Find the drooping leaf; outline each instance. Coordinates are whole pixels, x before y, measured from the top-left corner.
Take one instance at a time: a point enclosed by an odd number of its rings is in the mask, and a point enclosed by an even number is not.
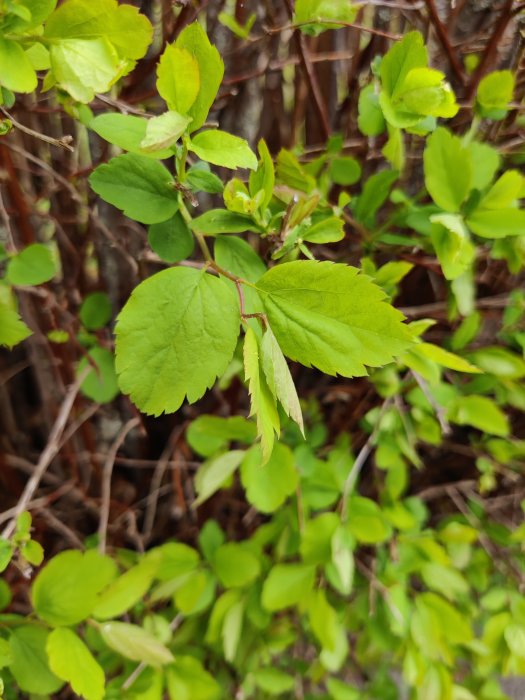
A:
[[[299,261],[275,266],[256,283],[271,326],[284,355],[307,366],[315,366],[327,374],[349,376],[366,376],[365,366],[379,366],[389,363],[393,357],[408,348],[411,342],[409,332],[402,323],[403,316],[385,301],[385,293],[356,269],[345,265],[326,262]]]
[[[76,694],[88,700],[101,700],[104,696],[105,677],[103,669],[95,659],[88,648],[75,632],[66,628],[56,628],[49,634],[46,644],[47,654],[50,668],[57,677],[69,683]]]
[[[144,224],[153,224],[165,221],[174,215],[178,208],[178,194],[171,185],[173,178],[171,174],[163,165],[144,156],[128,153],[112,159],[109,163],[98,166],[91,175],[89,179],[90,184],[94,191],[106,201],[120,209],[129,217]]]
[[[219,89],[224,73],[224,64],[216,47],[212,46],[205,32],[197,21],[182,30],[175,43],[176,48],[188,51],[198,64],[200,80],[199,91],[196,99],[187,112],[188,116],[192,117],[191,132],[199,129],[205,122]]]
[[[25,625],[14,629],[9,638],[9,643],[12,659],[10,670],[20,690],[41,695],[55,693],[63,686],[63,681],[50,670],[46,649],[49,631],[35,625]]]
[[[39,285],[52,279],[56,272],[56,265],[50,248],[42,244],[35,243],[28,246],[10,260],[8,265],[6,277],[11,284],[16,285]]]
[[[188,148],[197,155],[201,160],[232,169],[242,168],[257,169],[257,158],[245,140],[223,131],[217,130],[207,130],[200,133],[193,137]]]
[[[424,154],[425,185],[435,203],[448,212],[458,212],[472,186],[472,165],[470,153],[462,144],[460,139],[443,127],[439,127],[428,139]]]
[[[195,402],[225,370],[233,355],[239,331],[239,307],[234,291],[222,280],[195,269],[179,267],[160,272],[141,283],[135,290],[119,315],[116,330],[116,366],[122,391],[131,395],[132,399],[143,412],[155,415],[177,411],[186,396],[190,402]]]
[[[187,50],[173,45],[168,45],[161,56],[157,69],[157,90],[166,102],[170,110],[174,110],[183,115],[187,114],[197,98],[200,89],[201,77],[198,60]]]

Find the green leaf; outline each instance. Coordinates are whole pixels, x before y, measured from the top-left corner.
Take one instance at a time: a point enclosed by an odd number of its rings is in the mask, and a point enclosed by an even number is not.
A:
[[[487,397],[470,395],[472,396],[467,396],[457,397],[452,403],[448,412],[448,419],[452,422],[462,425],[469,425],[489,434],[505,437],[510,434],[510,428],[507,416],[503,412],[496,404],[496,403]]]
[[[47,246],[36,243],[28,246],[15,256],[9,260],[6,277],[11,284],[23,286],[38,285],[46,282],[52,279],[56,272],[56,265],[51,251]]]
[[[507,236],[521,236],[525,230],[525,210],[513,208],[488,210],[490,209],[477,208],[468,218],[466,222],[470,229],[476,234],[481,237],[495,239],[503,238]]]
[[[96,604],[98,593],[114,578],[116,567],[113,561],[94,550],[83,553],[73,550],[58,554],[40,571],[33,584],[31,596],[34,609],[39,617],[52,625],[75,625],[90,615]]]
[[[55,693],[63,686],[63,682],[50,670],[46,650],[46,646],[49,632],[43,628],[33,625],[17,627],[10,635],[9,642],[11,653],[13,660],[9,668],[20,690],[29,693],[34,693],[39,695]]]
[[[189,150],[195,153],[201,160],[232,169],[243,168],[257,169],[257,158],[245,140],[223,131],[217,130],[209,130],[201,132],[194,137],[189,144]]]
[[[251,400],[250,409],[250,416],[256,416],[258,437],[261,437],[261,447],[264,461],[268,460],[272,452],[276,434],[280,434],[280,422],[275,399],[270,390],[262,370],[259,343],[257,336],[251,327],[248,327],[245,334],[243,350],[245,375],[248,385]]]
[[[335,651],[338,636],[340,632],[340,626],[337,619],[337,614],[333,607],[327,601],[325,590],[317,590],[311,592],[308,602],[308,613],[310,625],[313,633],[323,648],[329,651]]]
[[[172,45],[168,45],[161,56],[157,69],[157,89],[162,98],[166,101],[169,109],[186,115],[195,102],[199,93],[201,80],[199,64],[195,57],[188,50]]]
[[[262,598],[262,604],[269,612],[275,612],[299,604],[310,594],[314,586],[315,574],[315,567],[301,564],[277,564],[270,571],[263,585]]]
[[[211,209],[200,216],[193,219],[190,225],[192,230],[196,230],[206,235],[215,235],[223,233],[241,233],[247,231],[256,231],[260,230],[250,217],[223,209]]]
[[[412,353],[418,354],[446,368],[461,372],[472,373],[481,373],[484,371],[473,365],[465,359],[438,346],[430,343],[423,342],[414,346],[411,350]]]
[[[51,45],[50,54],[52,74],[56,83],[78,101],[86,103],[92,101],[96,92],[106,92],[119,74],[120,65],[118,55],[110,42],[104,38],[95,39],[66,39]],[[67,7],[67,3],[62,7]]]
[[[339,516],[335,513],[331,512],[321,514],[306,522],[301,537],[301,542],[299,550],[304,563],[309,564],[324,564],[331,560],[331,540],[340,522]]]
[[[182,656],[178,656],[173,663],[166,671],[166,676],[167,688],[170,700],[219,700],[222,696],[221,687],[211,674],[206,671],[200,661],[192,656]]]
[[[18,21],[11,21],[9,25],[9,31],[24,32],[37,27],[42,24],[45,19],[49,16],[56,6],[58,0],[23,0],[20,4],[16,5],[10,4],[10,8],[11,12],[16,9],[20,10],[29,9],[29,17],[23,18],[19,16]]]
[[[469,354],[469,358],[484,371],[504,379],[522,379],[525,375],[525,361],[518,355],[503,347],[495,346],[493,347],[484,347]]]
[[[471,156],[471,162],[476,165],[472,170],[472,187],[481,190],[485,189],[492,181],[501,164],[501,158],[497,150],[488,144],[472,141],[466,146]]]
[[[168,111],[163,114],[148,120],[146,130],[146,135],[140,144],[141,148],[147,152],[155,152],[159,150],[169,148],[173,146],[186,130],[191,118],[182,115],[175,111]]]
[[[0,298],[0,346],[5,346],[11,348],[31,335],[32,331],[28,327],[20,318],[15,308],[7,304]]]
[[[206,457],[212,456],[227,446],[230,441],[239,441],[249,445],[257,438],[254,423],[241,416],[234,416],[227,418],[204,414],[197,417],[189,426],[186,435],[187,441],[191,448],[200,455]]]
[[[432,222],[431,237],[432,242],[446,279],[453,280],[471,269],[475,256],[475,248],[471,242],[469,233],[461,216],[443,213],[431,216],[430,221]]]
[[[119,388],[115,371],[115,359],[111,351],[100,346],[96,346],[87,352],[87,357],[82,358],[77,368],[76,373],[77,377],[81,375],[87,367],[91,366],[92,368],[88,373],[81,385],[81,390],[83,394],[92,400],[98,403],[110,403],[119,393]]]
[[[212,563],[215,573],[224,587],[228,588],[243,587],[248,585],[254,581],[260,574],[261,566],[259,560],[255,554],[241,544],[231,542],[222,545],[215,551]]]
[[[377,136],[385,132],[385,120],[379,102],[379,96],[373,83],[365,87],[360,91],[358,105],[358,128],[363,135],[371,137]]]
[[[151,225],[148,230],[148,242],[154,252],[164,261],[170,263],[175,263],[186,259],[192,254],[194,247],[194,237],[180,213],[176,212],[173,217],[165,221]]]
[[[33,92],[37,86],[37,78],[36,73],[29,59],[20,44],[15,41],[8,39],[0,38],[0,85],[15,92],[28,93]]]
[[[224,64],[216,48],[212,46],[205,32],[197,21],[182,30],[175,43],[175,48],[187,50],[197,62],[199,67],[200,83],[198,96],[187,113],[193,120],[191,124],[191,131],[197,131],[205,122],[219,89],[224,73]]]
[[[425,562],[421,568],[421,576],[428,588],[442,594],[450,600],[454,601],[460,596],[466,595],[469,591],[469,585],[467,581],[459,571],[436,562]]]
[[[428,62],[428,58],[422,35],[416,31],[407,33],[402,40],[394,44],[382,59],[380,67],[380,73],[382,86],[389,96],[395,97],[397,93],[402,87],[405,80],[410,71],[416,68],[426,67]]]
[[[101,700],[104,696],[105,676],[102,668],[92,655],[88,648],[75,632],[69,629],[57,628],[50,633],[46,643],[46,647],[50,668],[57,677],[69,683],[76,694],[88,700]]]
[[[150,633],[136,625],[114,621],[101,624],[99,630],[102,638],[108,647],[126,658],[153,666],[161,666],[173,662],[174,658],[171,652]]]
[[[245,605],[244,601],[240,600],[230,607],[230,609],[225,613],[221,634],[223,642],[224,656],[226,660],[232,663],[235,659],[241,638],[244,613],[245,609]]]
[[[296,0],[293,21],[294,24],[298,24],[309,23],[299,28],[302,32],[311,36],[315,36],[327,30],[338,28],[336,21],[350,23],[354,21],[359,7],[349,0]],[[331,21],[328,23],[322,23],[322,19]]]
[[[100,593],[92,613],[96,619],[103,620],[119,617],[141,600],[149,589],[160,564],[160,555],[156,552],[146,557],[139,563],[111,582],[109,586]]]
[[[406,76],[402,85],[396,91],[396,97],[391,101],[395,110],[417,115],[451,118],[457,114],[458,110],[454,95],[448,83],[444,82],[445,76],[442,72],[424,67],[419,67],[411,70]],[[394,125],[402,127],[402,123]]]
[[[449,212],[458,212],[472,186],[472,165],[470,153],[462,144],[460,139],[452,134],[446,128],[440,127],[428,138],[424,154],[425,184],[432,198],[437,205]]]
[[[302,413],[294,383],[284,356],[269,325],[264,330],[260,348],[261,362],[267,384],[274,397],[279,400],[286,414],[295,421],[304,435],[304,427]]]
[[[195,488],[197,493],[197,497],[191,506],[196,508],[220,489],[227,480],[229,480],[239,466],[245,454],[243,450],[235,450],[219,456],[201,465],[195,477]]]
[[[248,243],[240,238],[232,236],[221,236],[215,241],[214,248],[215,260],[219,266],[238,277],[252,283],[257,282],[267,269],[265,264]]]
[[[42,564],[44,557],[44,551],[41,545],[36,541],[31,539],[21,546],[20,551],[24,559],[30,564],[34,566],[39,566]]]
[[[372,226],[375,221],[375,217],[377,212],[387,199],[391,188],[394,183],[398,178],[399,174],[395,171],[391,170],[384,170],[369,177],[365,183],[362,192],[353,203],[354,214],[357,220],[368,226]]]
[[[513,73],[509,70],[501,70],[492,72],[484,76],[479,84],[476,97],[477,106],[483,117],[494,118],[492,114],[495,111],[507,111],[509,102],[511,102],[513,97],[515,82]]]
[[[182,543],[176,542],[168,542],[157,549],[161,552],[162,558],[156,577],[161,581],[169,581],[178,577],[194,571],[197,567],[199,563],[199,556],[196,550]]]
[[[260,158],[257,170],[250,172],[249,181],[249,190],[252,197],[256,196],[258,192],[263,191],[264,195],[260,207],[263,212],[268,206],[273,196],[273,192],[275,183],[275,171],[272,158],[265,141],[261,139],[258,144],[258,150]]]
[[[224,189],[223,184],[220,178],[209,170],[208,164],[201,161],[199,161],[189,169],[186,174],[186,181],[193,191],[197,192],[201,191],[213,194],[222,194]]]
[[[177,411],[186,396],[191,404],[200,398],[204,393],[225,370],[232,358],[238,338],[240,317],[237,299],[232,289],[224,281],[197,269],[178,267],[157,273],[137,286],[119,315],[116,330],[116,366],[122,391],[131,395],[132,399],[143,412],[155,415]]]
[[[118,113],[107,113],[96,116],[89,124],[89,128],[110,143],[115,145],[124,150],[149,157],[161,159],[169,157],[173,155],[172,149],[163,149],[159,151],[150,153],[146,152],[140,145],[146,136],[148,122],[145,118],[137,116]]]
[[[304,231],[301,231],[300,238],[304,241],[317,244],[321,244],[337,242],[344,238],[344,224],[342,220],[335,216],[331,216],[317,221],[310,226],[307,226]]]
[[[359,543],[368,544],[376,544],[386,541],[391,535],[391,528],[382,513],[378,505],[370,499],[359,496],[353,496],[348,499],[348,516],[346,527]]]
[[[298,472],[294,464],[293,455],[289,448],[281,443],[276,443],[268,461],[264,463],[261,449],[258,445],[250,449],[246,454],[241,465],[241,482],[246,491],[247,500],[259,511],[263,513],[270,513],[276,511],[295,491],[299,482]]]
[[[358,182],[361,176],[361,168],[357,160],[351,157],[340,157],[332,160],[329,169],[329,173],[334,183],[343,186],[349,186]]]
[[[91,40],[104,39],[113,47],[119,58],[137,60],[144,56],[151,40],[153,29],[148,19],[130,4],[120,4],[115,0],[66,0],[48,19],[45,26],[45,37],[57,40],[70,39]],[[127,73],[133,66],[132,62],[128,68]]]
[[[504,631],[505,640],[512,653],[521,658],[525,658],[525,626],[511,622]]]
[[[88,330],[97,330],[104,327],[110,321],[112,314],[112,309],[110,300],[107,294],[102,292],[96,292],[87,295],[83,301],[79,311],[79,318],[83,325]]]
[[[142,223],[153,224],[162,222],[172,217],[179,208],[178,194],[172,186],[173,178],[170,172],[161,164],[146,157],[129,153],[113,158],[109,163],[98,166],[89,178],[90,185],[101,198],[123,211],[125,215]]]
[[[521,174],[515,170],[507,170],[492,186],[480,202],[479,207],[485,210],[498,210],[513,206],[521,197],[522,190],[525,180]]]
[[[355,268],[330,262],[299,261],[276,266],[264,275],[257,284],[271,327],[284,354],[308,367],[315,366],[327,374],[349,376],[366,376],[365,365],[380,366],[388,363],[411,345],[410,333],[402,323],[403,315],[385,302],[385,293]]]
[[[277,668],[270,667],[266,668],[261,668],[251,672],[256,686],[270,695],[278,695],[291,692],[295,686],[295,681],[294,677]]]

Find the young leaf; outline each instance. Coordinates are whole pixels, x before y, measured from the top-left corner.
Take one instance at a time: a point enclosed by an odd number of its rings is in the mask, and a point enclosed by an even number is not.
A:
[[[15,308],[5,303],[0,298],[0,346],[5,346],[10,349],[31,335],[32,331],[28,327],[20,318]]]
[[[404,316],[385,301],[385,293],[355,268],[329,262],[297,261],[275,266],[261,278],[256,286],[261,296],[271,327],[284,354],[308,367],[315,366],[327,374],[349,376],[366,376],[365,365],[375,367],[390,363],[394,357],[411,345],[410,333],[402,322]]]
[[[458,277],[470,269],[475,258],[475,248],[471,242],[469,233],[461,216],[443,213],[431,216],[430,221],[432,222],[431,239],[446,279],[452,280]]]
[[[132,115],[116,113],[107,113],[96,116],[89,124],[89,128],[110,143],[115,145],[124,150],[154,158],[160,159],[167,158],[173,155],[172,149],[163,149],[149,153],[143,150],[140,143],[145,139],[148,122],[145,118]]]
[[[427,50],[424,44],[422,35],[419,32],[413,31],[405,35],[401,41],[394,43],[381,62],[380,71],[382,86],[389,96],[395,97],[397,93],[401,88],[409,72],[416,68],[426,67],[428,62]]]
[[[194,56],[187,50],[173,45],[168,45],[162,55],[157,68],[157,90],[166,102],[169,109],[186,115],[195,102],[199,93],[201,80],[199,64]]]
[[[191,118],[182,115],[175,111],[168,111],[161,115],[149,119],[147,123],[146,134],[140,145],[143,150],[149,152],[153,152],[173,146],[186,130]]]
[[[488,144],[479,142],[472,141],[466,146],[471,155],[471,162],[476,165],[472,170],[472,187],[479,190],[485,189],[492,181],[501,164],[501,158],[497,150]]]
[[[214,570],[222,585],[226,588],[244,587],[253,582],[260,574],[261,566],[258,558],[249,549],[238,543],[231,542],[222,545],[215,551],[212,563]]]
[[[208,130],[199,133],[192,140],[189,146],[189,150],[195,153],[200,159],[216,165],[226,167],[232,169],[242,168],[257,169],[257,158],[245,140],[223,131],[217,130]]]
[[[112,314],[112,309],[110,300],[107,294],[103,292],[94,292],[85,297],[79,310],[79,318],[85,328],[89,330],[96,330],[104,327],[110,321]]]
[[[119,316],[116,329],[116,366],[122,391],[129,394],[138,407],[146,413],[155,415],[177,411],[186,396],[190,403],[195,402],[225,370],[233,355],[239,332],[240,314],[235,293],[225,281],[197,269],[179,267],[165,270],[152,276],[137,286]]]
[[[258,150],[260,158],[257,170],[250,172],[249,183],[249,189],[251,197],[255,197],[259,191],[264,191],[264,196],[259,207],[263,212],[268,206],[272,198],[275,181],[275,172],[272,158],[265,141],[261,139],[258,144]]]
[[[203,463],[200,467],[195,477],[195,489],[197,493],[197,497],[192,505],[193,509],[197,507],[219,490],[223,485],[234,473],[239,466],[245,454],[243,450],[234,450]]]
[[[159,567],[160,555],[157,551],[143,559],[136,565],[115,579],[104,591],[100,593],[93,611],[94,617],[100,620],[119,617],[142,599],[148,590]]]
[[[275,434],[280,435],[280,422],[275,400],[268,386],[261,367],[259,343],[256,334],[251,327],[247,327],[244,341],[244,361],[245,375],[248,382],[251,404],[250,416],[256,415],[258,434],[261,438],[261,444],[263,456],[265,462],[270,458],[275,440]]]
[[[460,139],[452,134],[446,128],[440,127],[428,138],[424,154],[424,160],[425,182],[427,189],[435,203],[443,209],[450,212],[458,212],[472,186],[472,165],[470,153],[462,144]]]
[[[276,443],[268,461],[264,460],[261,447],[257,444],[247,452],[241,466],[241,482],[246,491],[247,500],[261,513],[270,513],[275,511],[283,505],[287,498],[294,493],[299,482],[299,476],[294,463],[293,455],[289,448],[281,443]]]
[[[89,181],[92,188],[101,198],[120,209],[129,217],[144,224],[151,224],[163,222],[173,216],[179,207],[177,192],[171,186],[173,178],[170,172],[161,164],[143,156],[129,153],[113,158],[109,163],[98,166],[90,176]]]
[[[250,245],[245,241],[235,236],[221,236],[216,239],[214,246],[214,253],[217,264],[231,273],[249,282],[254,283],[260,279],[267,269],[265,264]]]
[[[398,172],[391,170],[384,170],[369,177],[365,182],[362,193],[352,202],[355,218],[366,226],[372,226],[375,221],[375,217],[377,212],[387,199],[392,186],[399,176]]]
[[[482,116],[491,119],[500,119],[504,117],[507,111],[509,102],[511,102],[513,97],[515,82],[513,73],[509,70],[503,70],[501,71],[495,71],[484,76],[479,84],[476,97],[477,107]]]
[[[199,92],[195,101],[190,108],[187,113],[192,119],[190,131],[194,131],[200,128],[205,122],[219,89],[224,73],[224,65],[218,51],[210,42],[205,32],[197,21],[184,28],[175,42],[175,48],[187,50],[198,63],[200,79]]]
[[[227,418],[203,414],[192,421],[186,433],[186,439],[191,448],[201,456],[210,457],[226,447],[230,441],[238,441],[251,445],[256,438],[256,430],[253,422],[241,416],[234,416]]]
[[[492,186],[489,191],[485,194],[479,205],[481,209],[498,210],[513,206],[521,197],[522,188],[525,181],[522,175],[516,170],[507,170]]]
[[[95,659],[88,648],[76,633],[66,628],[57,628],[52,631],[47,638],[46,647],[50,668],[57,677],[69,683],[76,694],[88,700],[101,700],[104,696],[105,677],[103,669]]]
[[[375,85],[372,83],[365,87],[360,91],[358,103],[358,127],[362,134],[373,137],[384,133],[385,129],[385,120],[379,102],[379,96],[376,91]]]
[[[110,350],[96,345],[95,347],[88,351],[88,357],[83,357],[78,366],[76,372],[77,376],[81,375],[87,367],[91,367],[81,386],[82,393],[89,398],[98,403],[110,403],[119,393],[119,389],[115,369],[115,360],[113,354]]]
[[[302,413],[294,383],[284,356],[270,327],[268,325],[263,333],[261,345],[261,359],[263,371],[269,388],[276,399],[278,399],[287,415],[295,421],[304,435],[304,427]]]
[[[11,634],[9,640],[12,662],[9,667],[19,689],[27,693],[42,694],[51,694],[56,692],[63,686],[64,682],[50,670],[46,650],[46,646],[49,632],[45,629],[35,625],[18,626]]]
[[[302,32],[311,36],[315,36],[327,30],[337,28],[336,21],[351,23],[355,18],[359,7],[350,0],[296,0],[293,21],[296,24],[308,23],[300,27]],[[322,23],[322,19],[329,20],[329,23]]]
[[[514,208],[496,209],[492,210],[479,207],[468,217],[466,222],[470,229],[480,237],[496,239],[503,238],[509,236],[522,236],[525,230],[525,210]]]
[[[11,284],[23,286],[28,285],[38,285],[46,282],[52,279],[56,272],[56,265],[51,251],[47,246],[36,243],[28,246],[10,260],[8,265],[6,277]]]
[[[167,688],[170,700],[218,700],[223,697],[221,687],[215,678],[209,673],[205,669],[202,663],[197,658],[190,656],[177,655],[176,658],[166,671],[166,680]]]
[[[274,612],[297,604],[304,600],[312,591],[315,578],[315,567],[301,564],[278,564],[273,567],[264,583],[262,595],[262,604],[267,610]]]
[[[361,168],[357,160],[351,157],[337,157],[330,162],[329,173],[334,183],[343,186],[349,186],[358,182],[361,177]]]
[[[0,38],[0,83],[3,87],[15,92],[28,93],[32,92],[37,87],[37,78],[35,70],[22,47],[18,42],[8,39]]]
[[[126,658],[154,666],[161,666],[173,662],[174,658],[171,652],[150,633],[136,625],[113,621],[100,625],[100,632],[103,640],[110,648]]]
[[[247,231],[259,231],[259,227],[255,224],[251,218],[225,209],[211,209],[192,220],[190,225],[192,230],[196,230],[206,235],[212,236],[223,233],[241,233]]]

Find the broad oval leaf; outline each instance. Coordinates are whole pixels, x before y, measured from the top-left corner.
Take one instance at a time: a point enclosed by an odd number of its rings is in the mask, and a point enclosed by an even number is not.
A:
[[[402,324],[403,315],[387,303],[385,292],[354,267],[327,262],[297,261],[275,266],[257,282],[256,287],[260,294],[274,334],[284,354],[308,367],[315,366],[327,374],[349,376],[366,376],[365,364],[374,367],[386,364],[410,346],[412,342],[408,328]]]
[[[111,583],[100,595],[93,611],[94,617],[101,620],[118,617],[127,611],[141,599],[148,590],[158,569],[161,557],[160,551],[151,554],[135,566],[124,573]]]
[[[449,212],[458,212],[461,205],[467,196],[472,186],[472,166],[471,155],[468,149],[464,147],[460,139],[443,127],[439,127],[428,139],[424,154],[425,184],[432,198],[437,205]]]
[[[66,628],[57,628],[50,633],[46,643],[46,647],[50,668],[57,677],[69,683],[74,692],[87,700],[101,700],[104,696],[105,677],[103,669],[95,659],[88,648],[75,632]]]
[[[292,563],[290,564],[278,564],[273,567],[263,585],[262,602],[263,607],[270,611],[277,611],[297,604],[306,598],[313,591],[315,576],[315,566]]]
[[[46,282],[52,279],[56,272],[56,265],[50,248],[42,244],[35,243],[28,246],[10,260],[8,265],[7,274],[7,278],[10,283],[14,285],[38,285]]]
[[[199,64],[192,54],[185,49],[179,48],[174,45],[168,45],[162,55],[157,68],[157,88],[160,95],[166,102],[170,110],[174,110],[182,114],[187,114],[199,94],[200,84],[200,73]]]
[[[257,169],[258,163],[257,158],[245,140],[236,136],[220,130],[207,130],[200,133],[192,139],[189,149],[197,155],[200,159],[210,163],[232,169],[241,168]]]
[[[116,367],[122,392],[129,394],[141,411],[154,415],[177,411],[186,396],[191,404],[199,399],[226,369],[233,355],[239,333],[240,317],[238,302],[235,293],[225,281],[196,269],[179,267],[162,271],[141,283],[134,291],[119,316],[116,329]]]
[[[137,625],[119,622],[108,622],[100,626],[100,633],[105,643],[112,649],[128,659],[154,666],[166,665],[174,660],[173,654],[150,633]]]
[[[20,626],[11,633],[9,640],[10,651],[13,660],[9,668],[20,690],[41,695],[54,693],[62,687],[63,683],[50,669],[46,652],[46,645],[49,634],[47,630],[35,625]]]
[[[28,93],[32,92],[37,87],[37,76],[35,71],[21,45],[17,42],[12,40],[0,38],[0,47],[1,83],[3,87],[15,92]]]

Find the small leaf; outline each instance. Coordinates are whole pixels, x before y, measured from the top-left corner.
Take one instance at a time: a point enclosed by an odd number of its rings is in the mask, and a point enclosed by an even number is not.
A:
[[[257,158],[245,140],[225,132],[218,130],[209,130],[201,132],[194,137],[189,146],[190,151],[194,152],[200,159],[216,165],[226,167],[231,169],[244,168],[257,169]]]
[[[146,130],[146,134],[140,145],[143,150],[149,152],[153,152],[173,146],[186,130],[191,118],[182,115],[175,111],[168,111],[161,115],[148,120]]]
[[[123,211],[125,215],[142,223],[149,224],[160,223],[172,217],[179,208],[178,194],[171,185],[173,181],[172,175],[162,164],[143,156],[129,153],[113,158],[109,163],[98,166],[90,176],[89,181],[92,189],[105,200]]]
[[[510,434],[510,427],[507,416],[503,412],[496,404],[496,403],[487,397],[471,395],[459,397],[454,400],[448,411],[448,419],[452,422],[462,425],[469,425],[489,434],[505,437]]]
[[[87,295],[83,301],[79,311],[79,318],[83,325],[88,330],[97,330],[104,327],[110,321],[112,314],[112,310],[111,303],[107,294],[102,292],[96,292]]]
[[[56,265],[51,250],[46,246],[38,243],[29,245],[9,261],[7,272],[7,278],[11,284],[23,286],[38,285],[46,282],[52,279],[56,272]]]
[[[195,102],[199,93],[201,80],[199,64],[195,57],[188,50],[172,45],[168,45],[161,56],[157,69],[157,89],[162,98],[166,101],[169,109],[186,115]]]
[[[69,683],[74,692],[87,700],[101,700],[104,696],[105,677],[103,670],[82,640],[72,630],[64,628],[57,628],[50,633],[46,643],[46,647],[50,668],[57,677]]]
[[[161,666],[173,662],[174,658],[171,652],[150,633],[136,625],[114,621],[102,624],[99,629],[103,640],[110,648],[126,658],[154,666]]]
[[[206,235],[213,235],[224,233],[239,233],[247,231],[256,231],[260,230],[250,217],[223,209],[211,209],[200,216],[193,219],[190,225],[192,230],[196,230]]]
[[[332,160],[329,169],[329,173],[334,183],[344,186],[349,186],[358,182],[361,176],[361,168],[357,160],[351,157],[340,157]]]
[[[149,153],[143,150],[140,145],[146,136],[148,121],[144,118],[139,116],[116,113],[107,113],[99,115],[89,122],[89,128],[110,143],[115,145],[124,150],[148,157],[156,158],[160,159],[167,158],[173,155],[173,151],[169,148]]]
[[[178,267],[157,273],[137,286],[118,317],[116,329],[116,366],[122,391],[131,395],[132,399],[143,412],[154,415],[176,411],[187,396],[190,403],[196,401],[226,369],[233,355],[237,341],[240,320],[238,304],[235,294],[226,282],[197,269]]]
[[[294,493],[299,482],[299,476],[293,460],[293,455],[289,448],[281,443],[276,443],[268,460],[264,463],[261,448],[257,445],[251,448],[246,454],[241,465],[241,482],[246,491],[247,500],[259,511],[263,513],[272,513],[282,506],[288,497]]]
[[[92,400],[98,403],[110,403],[119,393],[119,388],[115,371],[115,359],[111,351],[99,346],[96,346],[87,352],[87,357],[82,358],[76,370],[76,375],[80,376],[88,366],[91,368],[81,385],[81,390],[83,394]]]
[[[35,90],[37,86],[37,78],[35,70],[21,45],[15,41],[8,39],[0,38],[0,84],[5,88],[14,92],[29,93]]]
[[[509,70],[501,70],[492,72],[484,76],[479,84],[476,97],[477,105],[483,117],[494,118],[494,112],[496,112],[496,118],[500,118],[505,115],[514,93],[515,79],[513,73]],[[504,115],[497,115],[498,111],[503,111]]]
[[[194,247],[194,237],[180,213],[176,212],[173,217],[163,222],[151,225],[148,230],[148,242],[154,252],[164,261],[170,263],[175,263],[186,259],[192,254]]]
[[[221,687],[215,678],[209,673],[205,669],[199,659],[192,656],[177,655],[177,657],[166,671],[166,680],[167,688],[170,700],[219,700],[222,696],[222,692]]]
[[[275,612],[296,605],[305,599],[312,591],[315,577],[315,567],[301,564],[277,564],[270,571],[263,585],[262,598],[262,604],[269,612]]]
[[[4,346],[11,348],[31,335],[32,331],[28,327],[20,318],[16,310],[10,305],[4,303],[0,297],[0,346]]]
[[[31,539],[23,545],[20,551],[24,559],[30,564],[34,566],[39,566],[42,564],[44,557],[44,551],[41,545],[36,541]]]
[[[411,350],[412,353],[420,354],[425,358],[437,363],[442,366],[456,371],[470,373],[482,373],[483,371],[463,358],[436,345],[424,342],[416,345]]]
[[[270,667],[258,669],[252,673],[256,686],[266,693],[273,696],[292,692],[295,686],[295,681],[294,677],[277,668]]]
[[[424,154],[425,185],[435,203],[448,212],[457,212],[470,191],[472,184],[472,172],[473,168],[469,151],[462,144],[460,139],[452,134],[446,128],[440,127],[428,138]]]
[[[116,579],[104,590],[100,593],[92,613],[96,619],[103,620],[119,617],[142,599],[149,589],[160,563],[160,554],[152,553]]]
[[[186,435],[187,441],[191,448],[201,456],[210,457],[227,446],[230,441],[239,441],[249,445],[257,438],[254,423],[241,416],[234,416],[227,418],[204,414],[197,417],[189,426]]]
[[[197,493],[197,497],[191,506],[196,508],[220,489],[223,485],[233,474],[239,466],[245,454],[243,450],[235,450],[219,456],[201,465],[195,477],[195,488]]]
[[[63,685],[63,681],[54,674],[49,667],[48,659],[46,651],[46,645],[49,633],[46,629],[33,625],[16,627],[9,637],[10,652],[13,660],[9,668],[20,690],[41,695],[56,693]]]
[[[226,588],[244,587],[253,582],[259,575],[261,568],[259,560],[255,554],[241,544],[231,542],[222,545],[215,551],[212,563],[214,570],[222,585]]]

